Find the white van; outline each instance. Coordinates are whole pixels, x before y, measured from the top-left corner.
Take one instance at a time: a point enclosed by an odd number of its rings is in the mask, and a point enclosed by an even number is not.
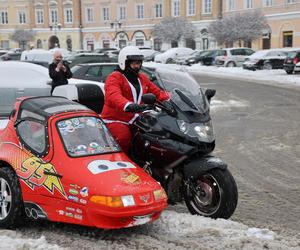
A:
[[[27,51],[23,51],[21,55],[21,61],[30,61],[47,62],[49,65],[53,60],[53,55],[55,51],[60,51],[64,59],[70,55],[70,52],[67,50],[65,49],[55,48],[50,50],[39,49],[35,49]]]

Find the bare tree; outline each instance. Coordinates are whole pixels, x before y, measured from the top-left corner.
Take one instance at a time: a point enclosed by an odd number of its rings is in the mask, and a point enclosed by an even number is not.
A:
[[[246,42],[253,41],[257,39],[262,36],[263,32],[268,26],[266,19],[262,12],[258,10],[242,13],[236,13],[232,15],[227,16],[222,19],[217,20],[211,23],[208,28],[210,35],[215,38],[218,44],[223,44],[239,42],[240,47],[242,41]]]
[[[193,39],[195,35],[195,29],[192,23],[191,23],[187,21],[183,18],[181,17],[177,17],[179,18],[164,18],[159,24],[155,25],[155,26],[152,33],[154,37],[161,39],[161,41],[168,42],[181,40],[179,39],[183,38],[188,39]]]
[[[35,36],[35,32],[31,30],[26,30],[18,29],[16,30],[15,30],[13,34],[12,34],[10,38],[14,41],[20,44],[23,43],[23,44],[27,44],[27,42],[32,41],[34,40]]]

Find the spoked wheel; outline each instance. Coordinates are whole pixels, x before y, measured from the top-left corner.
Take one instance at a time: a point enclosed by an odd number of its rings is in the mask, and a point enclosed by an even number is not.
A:
[[[18,225],[22,224],[22,218],[24,214],[24,210],[23,205],[21,192],[18,180],[14,172],[10,169],[6,167],[2,167],[4,168],[0,168],[0,227],[5,228],[13,228]]]
[[[237,186],[232,176],[228,170],[213,169],[208,172],[204,174],[198,174],[197,176],[193,176],[193,178],[189,178],[185,180],[184,189],[184,196],[186,204],[188,208],[191,213],[213,218],[223,218],[227,219],[232,215],[236,207],[238,198]]]

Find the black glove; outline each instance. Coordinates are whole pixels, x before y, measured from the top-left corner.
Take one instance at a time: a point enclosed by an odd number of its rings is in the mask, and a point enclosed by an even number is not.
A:
[[[125,109],[125,112],[138,113],[144,111],[146,107],[147,106],[143,104],[141,105],[134,103],[129,104]]]

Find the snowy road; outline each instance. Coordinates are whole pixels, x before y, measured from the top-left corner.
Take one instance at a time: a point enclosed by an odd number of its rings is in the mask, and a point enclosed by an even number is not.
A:
[[[237,182],[239,193],[239,201],[237,209],[230,220],[215,220],[189,215],[183,205],[170,206],[163,214],[161,219],[150,225],[146,225],[134,228],[110,231],[104,231],[64,224],[48,223],[30,223],[16,231],[0,230],[0,249],[160,249],[300,249],[300,184],[300,135],[299,131],[300,117],[300,93],[299,88],[289,89],[257,84],[250,82],[229,80],[200,76],[196,76],[199,81],[204,82],[203,87],[217,88],[217,94],[212,103],[212,113],[217,140],[215,154],[225,160]]]

